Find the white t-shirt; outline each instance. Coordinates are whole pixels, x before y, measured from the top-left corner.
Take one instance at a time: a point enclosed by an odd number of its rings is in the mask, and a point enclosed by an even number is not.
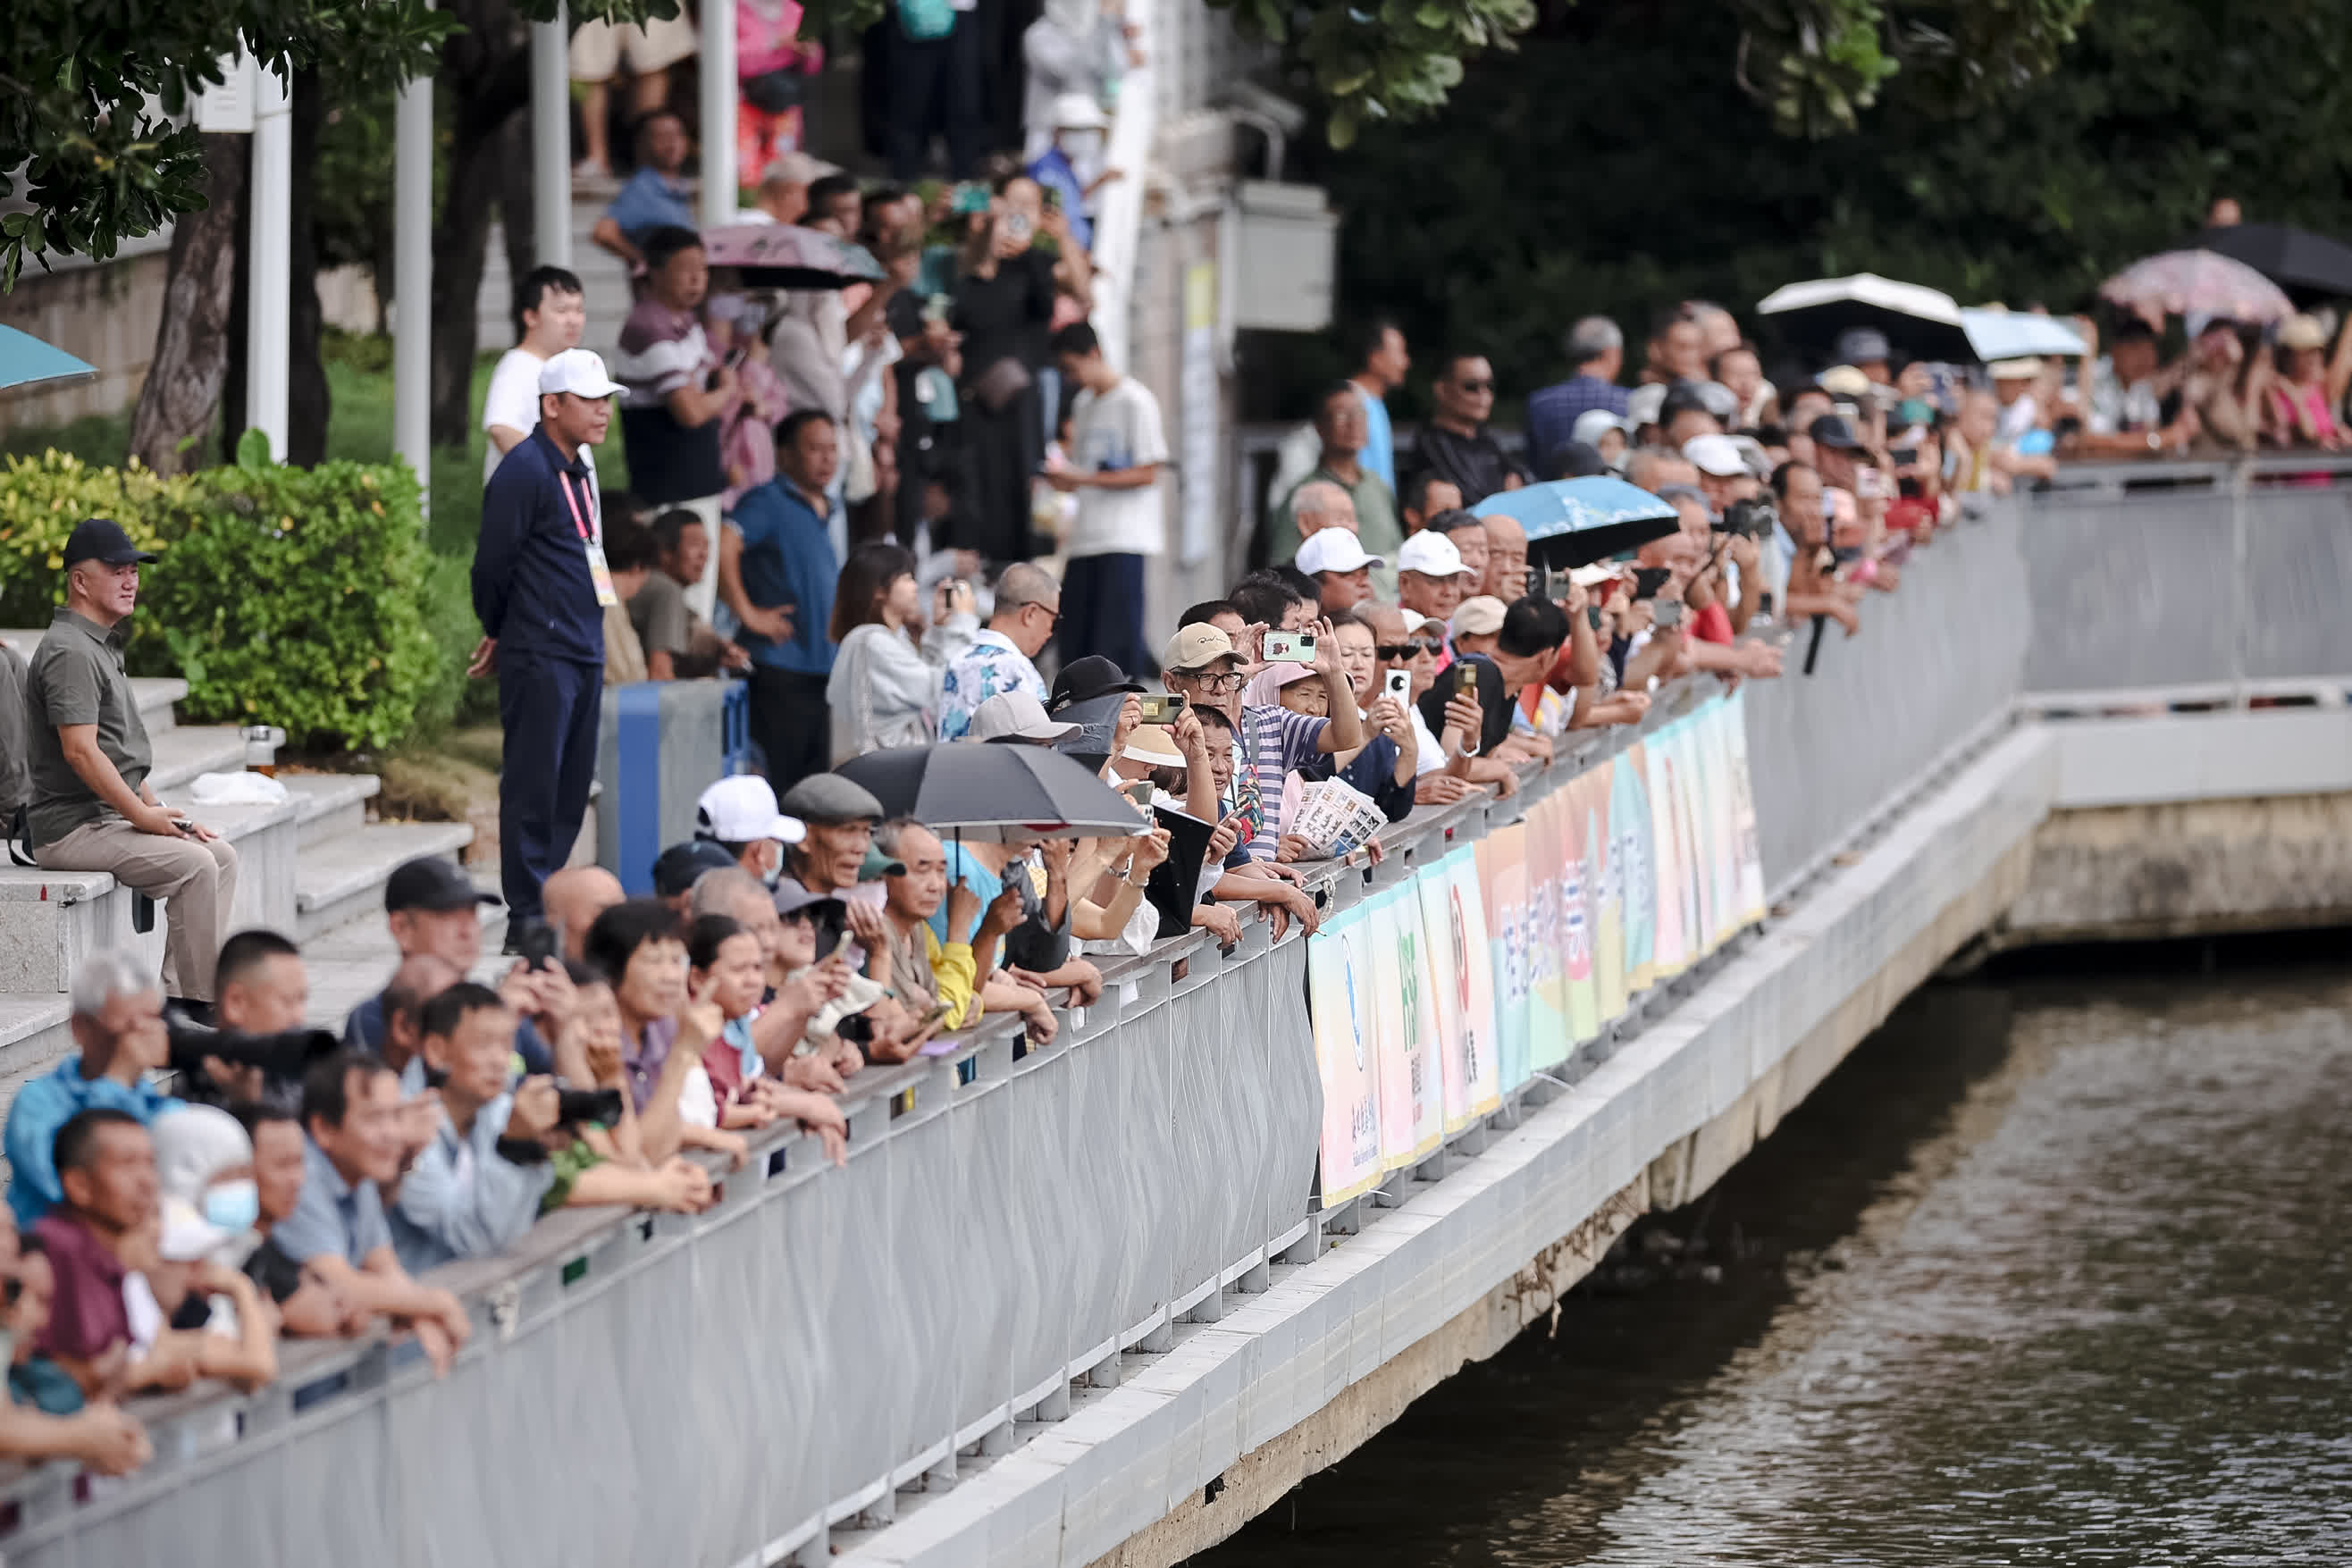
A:
[[[1150,391],[1131,377],[1124,377],[1107,393],[1081,391],[1073,403],[1073,466],[1081,473],[1108,472],[1162,464],[1170,459],[1158,404]],[[1079,509],[1066,552],[1072,558],[1116,553],[1152,556],[1161,551],[1165,527],[1159,485],[1129,489],[1082,488],[1076,493]]]
[[[482,424],[486,434],[492,425],[503,425],[528,434],[540,423],[539,376],[546,361],[520,346],[506,350],[496,365],[486,395]],[[486,485],[504,455],[494,442],[486,441],[484,479]],[[593,481],[595,473],[593,449],[583,444],[579,453]]]
[[[1444,769],[1447,761],[1440,738],[1431,731],[1420,710],[1418,702],[1410,702],[1405,705],[1408,716],[1413,730],[1416,747],[1416,778]]]

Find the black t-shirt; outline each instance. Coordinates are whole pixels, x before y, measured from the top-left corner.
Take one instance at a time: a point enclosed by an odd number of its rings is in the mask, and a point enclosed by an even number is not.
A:
[[[1487,430],[1483,429],[1467,437],[1430,424],[1423,426],[1416,439],[1417,467],[1453,482],[1462,493],[1464,507],[1475,507],[1483,499],[1504,489],[1507,476],[1516,474],[1523,484],[1532,481],[1528,469],[1507,455]]]
[[[1483,723],[1478,756],[1487,756],[1509,736],[1512,724],[1512,707],[1500,670],[1482,654],[1458,655],[1455,663],[1440,673],[1434,685],[1419,700],[1418,708],[1432,735],[1442,737],[1445,727],[1445,706],[1458,690],[1459,669],[1468,667],[1476,669]]]
[[[720,423],[716,418],[691,429],[680,423],[667,406],[621,409],[621,418],[631,490],[648,505],[660,506],[719,496],[727,488],[720,454]]]

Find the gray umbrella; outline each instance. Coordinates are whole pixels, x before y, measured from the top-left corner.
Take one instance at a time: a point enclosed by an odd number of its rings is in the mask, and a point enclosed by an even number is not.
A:
[[[956,742],[928,747],[885,749],[856,758],[834,770],[873,792],[887,815],[910,817],[936,831],[968,841],[1139,835],[1149,830],[1134,805],[1084,766],[1051,747],[1029,745]]]

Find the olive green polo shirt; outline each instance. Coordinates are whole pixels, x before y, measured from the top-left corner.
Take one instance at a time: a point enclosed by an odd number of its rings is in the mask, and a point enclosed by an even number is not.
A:
[[[113,633],[68,609],[58,608],[30,664],[26,691],[31,768],[30,835],[34,846],[56,843],[84,823],[114,814],[70,768],[58,732],[61,726],[95,725],[100,747],[135,794],[152,768],[152,748],[125,670],[119,626]]]

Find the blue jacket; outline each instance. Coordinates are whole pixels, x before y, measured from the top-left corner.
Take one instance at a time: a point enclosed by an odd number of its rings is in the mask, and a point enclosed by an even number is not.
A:
[[[546,1159],[521,1166],[507,1160],[497,1149],[512,1105],[512,1092],[499,1096],[478,1112],[470,1134],[460,1137],[444,1109],[435,1140],[421,1152],[404,1179],[387,1218],[396,1256],[412,1275],[457,1259],[485,1256],[511,1247],[530,1230],[556,1171]]]
[[[500,462],[486,488],[471,580],[474,607],[486,635],[498,640],[499,657],[533,656],[600,665],[604,664],[603,612],[588,567],[586,549],[562,486],[569,481],[582,517],[602,536],[589,470],[577,457],[567,463],[542,428],[536,428]]]
[[[150,1124],[160,1113],[178,1108],[179,1103],[141,1082],[127,1087],[110,1078],[86,1079],[80,1073],[80,1053],[67,1054],[51,1071],[25,1083],[9,1106],[3,1139],[11,1176],[6,1196],[20,1230],[26,1230],[63,1199],[61,1186],[54,1164],[53,1146],[58,1133],[79,1112],[97,1106],[123,1111]]]
[[[818,512],[782,476],[747,491],[739,500],[730,521],[741,537],[740,578],[747,599],[762,608],[792,606],[793,637],[782,643],[770,643],[745,630],[736,637],[761,666],[821,675],[830,674],[835,650],[827,636],[835,584],[840,570],[826,528],[827,517]]]

